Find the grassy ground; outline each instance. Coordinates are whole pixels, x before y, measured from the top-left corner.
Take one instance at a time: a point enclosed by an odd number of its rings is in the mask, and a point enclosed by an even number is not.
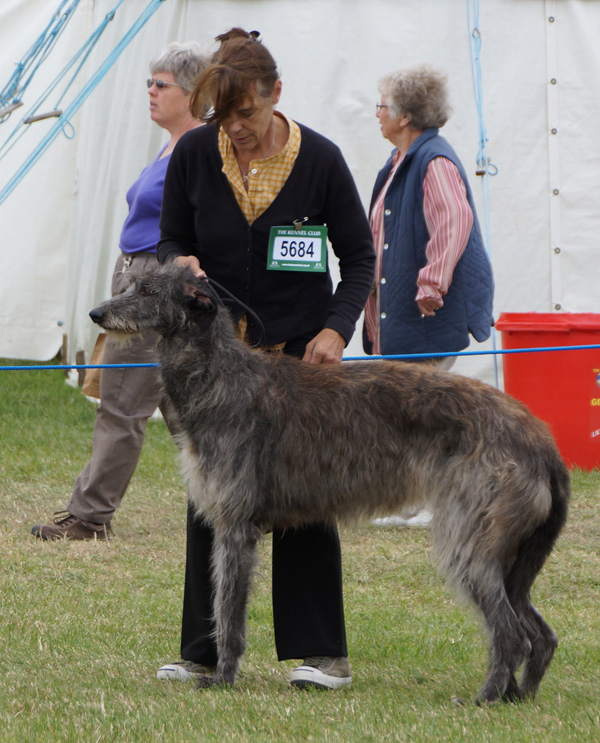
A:
[[[292,663],[277,664],[273,648],[269,574],[270,542],[265,538],[249,618],[249,645],[239,683],[235,690],[196,692],[191,685],[156,680],[155,671],[164,661],[177,659],[183,576],[185,496],[175,464],[175,450],[162,422],[151,422],[140,465],[115,521],[116,538],[108,543],[42,543],[29,535],[30,528],[64,506],[71,484],[90,454],[94,408],[56,372],[0,372],[0,598],[0,738],[4,741],[174,742],[184,740],[253,742],[356,741],[478,741],[600,741],[600,472],[573,472],[574,493],[568,527],[534,588],[534,601],[562,640],[536,701],[514,706],[477,707],[453,705],[451,697],[473,698],[485,676],[486,648],[477,619],[469,610],[455,603],[431,564],[426,531],[365,527],[343,530],[346,612],[353,676],[352,688],[334,693],[298,692],[286,683]]]

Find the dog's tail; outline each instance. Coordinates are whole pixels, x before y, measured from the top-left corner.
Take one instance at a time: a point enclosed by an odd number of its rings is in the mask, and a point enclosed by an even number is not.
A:
[[[552,550],[561,531],[566,521],[570,494],[570,479],[568,471],[557,452],[549,468],[550,480],[551,507],[547,519],[534,530],[519,546],[516,558],[505,581],[507,592],[513,604],[521,604],[528,599],[530,588]]]

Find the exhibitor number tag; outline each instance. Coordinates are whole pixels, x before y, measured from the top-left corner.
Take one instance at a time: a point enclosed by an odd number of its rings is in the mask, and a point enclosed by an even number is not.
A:
[[[271,227],[269,242],[267,266],[267,270],[313,272],[325,272],[327,268],[327,247],[326,243],[327,227],[317,225],[299,229],[277,226]]]

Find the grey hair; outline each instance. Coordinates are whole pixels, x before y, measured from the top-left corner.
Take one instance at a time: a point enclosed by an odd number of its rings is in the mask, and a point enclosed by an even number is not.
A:
[[[151,76],[161,72],[172,74],[177,85],[188,92],[193,91],[197,79],[204,69],[208,66],[210,58],[195,41],[181,43],[173,42],[164,47],[150,62],[150,70]]]
[[[411,69],[397,71],[387,75],[379,81],[379,92],[386,97],[390,113],[394,118],[405,114],[410,120],[410,128],[417,130],[424,130],[433,127],[437,128],[441,127],[447,122],[452,110],[448,102],[447,79],[445,74],[426,65],[422,65]]]

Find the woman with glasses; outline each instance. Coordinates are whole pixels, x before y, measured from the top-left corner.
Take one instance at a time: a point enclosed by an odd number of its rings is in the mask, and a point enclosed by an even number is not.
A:
[[[260,343],[270,350],[297,356],[309,364],[339,363],[372,285],[374,259],[370,229],[352,177],[338,147],[322,136],[276,111],[283,87],[275,61],[256,33],[234,29],[216,38],[221,46],[200,78],[192,98],[192,111],[198,114],[209,99],[213,105],[207,126],[184,135],[173,152],[166,177],[158,255],[160,262],[171,260],[217,281],[259,315],[265,338],[253,318],[233,309],[241,334],[251,343]],[[350,684],[342,598],[340,546],[337,530],[316,523],[303,529],[273,532],[273,606],[276,646],[279,659],[303,659],[290,678],[292,685],[336,688]],[[158,678],[192,679],[217,665],[210,572],[212,530],[188,508],[187,555],[180,661],[159,668]],[[339,260],[341,280],[334,293],[327,264],[327,238]]]
[[[490,337],[492,321],[493,279],[466,174],[453,148],[438,132],[450,116],[445,76],[425,65],[387,75],[378,83],[382,101],[375,106],[382,136],[395,145],[391,156],[377,177],[370,206],[370,220],[376,254],[375,281],[365,309],[363,344],[366,353],[380,355],[443,353],[463,350],[468,346],[471,333],[479,343]],[[429,511],[405,510],[397,516],[375,520],[379,525],[424,526],[432,519]],[[413,359],[435,364],[444,370],[452,367],[455,357]]]
[[[75,540],[105,539],[112,533],[111,520],[120,504],[138,462],[143,442],[147,420],[161,403],[161,392],[156,368],[102,369],[100,377],[100,404],[96,412],[92,457],[74,483],[71,496],[65,510],[56,513],[52,524],[33,526],[32,533],[45,541],[67,537]],[[156,245],[159,239],[159,223],[163,186],[168,163],[176,143],[184,133],[202,125],[201,119],[190,112],[190,97],[196,80],[209,61],[196,43],[174,43],[165,47],[150,63],[151,78],[147,80],[150,118],[169,133],[169,140],[152,163],[145,168],[127,193],[129,211],[121,232],[118,256],[112,280],[112,296],[124,291],[133,276],[144,272],[156,264]],[[155,361],[155,338],[145,336],[124,347],[107,338],[102,362],[108,364],[123,364]]]
[[[370,219],[377,259],[375,282],[365,310],[364,345],[366,353],[393,355],[460,351],[469,345],[470,333],[480,343],[490,336],[492,321],[493,283],[491,266],[485,250],[470,187],[463,167],[453,148],[438,132],[450,115],[445,75],[424,66],[389,74],[380,81],[381,102],[376,107],[382,135],[395,146],[391,156],[377,177],[370,206]],[[447,359],[437,359],[438,365],[448,367],[452,362]]]

